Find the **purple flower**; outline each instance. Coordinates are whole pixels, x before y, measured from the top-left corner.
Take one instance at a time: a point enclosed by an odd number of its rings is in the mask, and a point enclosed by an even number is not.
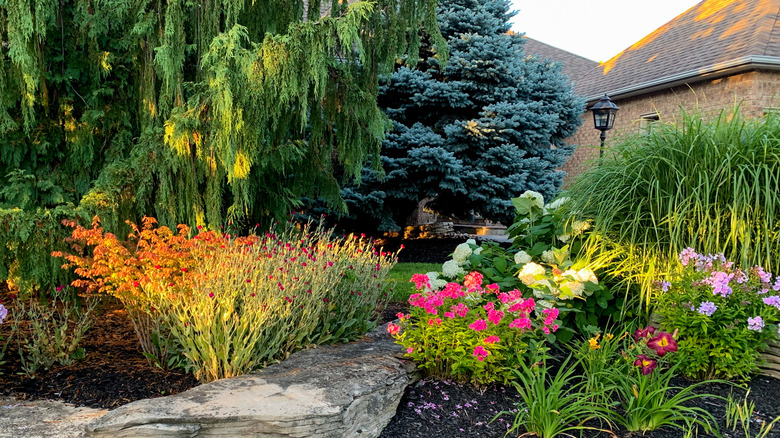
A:
[[[775,291],[780,291],[780,275],[778,275],[774,284],[771,288]]]
[[[707,301],[701,303],[697,311],[701,314],[703,315],[710,316],[717,310],[717,307],[713,302]]]
[[[757,265],[754,269],[756,273],[759,277],[763,283],[770,283],[771,281],[771,274],[766,272],[762,267]]]
[[[667,292],[671,286],[671,283],[667,281],[662,281],[661,284],[662,290],[663,292]]]
[[[780,310],[780,296],[771,296],[769,297],[763,298],[764,305],[765,304],[769,306],[772,306]]]
[[[761,332],[764,326],[764,322],[763,319],[759,316],[757,316],[753,318],[748,318],[747,323],[748,321],[748,329],[751,330]]]
[[[730,280],[734,277],[734,274],[729,274],[725,272],[716,271],[711,274],[711,276],[704,281],[708,284],[712,286],[714,295],[719,295],[725,298],[729,297],[733,293],[732,289],[729,285]]]
[[[7,316],[8,311],[7,310],[1,303],[0,306],[0,323],[2,323]]]

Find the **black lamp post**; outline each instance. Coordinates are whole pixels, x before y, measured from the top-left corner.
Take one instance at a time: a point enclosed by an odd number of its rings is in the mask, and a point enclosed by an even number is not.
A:
[[[599,156],[603,157],[606,135],[606,131],[613,128],[616,115],[616,112],[620,109],[609,98],[606,93],[599,101],[590,108],[593,114],[595,129],[602,131],[600,135],[601,144]]]

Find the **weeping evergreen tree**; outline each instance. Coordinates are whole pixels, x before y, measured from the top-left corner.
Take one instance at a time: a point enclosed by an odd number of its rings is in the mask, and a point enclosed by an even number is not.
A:
[[[157,217],[165,226],[180,223],[217,227],[227,222],[254,224],[285,217],[303,195],[321,195],[335,208],[344,208],[334,164],[347,180],[359,177],[365,160],[378,164],[380,144],[390,124],[377,106],[378,76],[391,72],[395,61],[410,47],[415,54],[421,25],[432,30],[438,48],[444,47],[436,22],[436,0],[57,0],[0,0],[0,234],[0,280],[11,274],[24,283],[47,285],[55,281],[59,270],[48,254],[65,231],[58,223],[65,218],[87,219],[97,212],[108,229],[117,231],[126,219],[137,221],[143,214]]]
[[[439,212],[464,218],[474,214],[496,221],[510,223],[515,214],[510,199],[527,190],[536,190],[549,199],[560,189],[564,173],[557,170],[573,150],[563,142],[580,126],[584,102],[575,96],[558,64],[524,56],[522,35],[510,33],[510,0],[450,0],[439,5],[438,18],[441,32],[446,37],[451,57],[446,67],[441,64],[435,45],[423,43],[416,71],[407,62],[400,64],[380,93],[380,104],[392,120],[394,128],[384,142],[381,159],[384,174],[366,166],[362,185],[346,187],[343,191],[349,205],[352,219],[360,226],[375,226],[387,230],[399,229],[423,198],[434,198],[428,205]]]

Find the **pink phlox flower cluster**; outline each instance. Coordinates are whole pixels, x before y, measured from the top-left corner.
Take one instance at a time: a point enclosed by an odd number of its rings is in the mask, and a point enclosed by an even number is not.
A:
[[[509,325],[510,328],[516,328],[522,330],[530,329],[532,324],[530,319],[525,315],[522,316],[522,317],[518,319],[514,319]]]
[[[558,324],[554,324],[549,326],[544,326],[543,325],[542,330],[545,334],[549,334],[552,332],[556,332],[559,327],[559,325]]]
[[[761,316],[755,316],[757,317],[749,318],[747,319],[748,327],[749,331],[750,330],[761,332],[765,325],[763,320]]]
[[[724,255],[722,254],[717,254],[699,255],[695,263],[696,271],[711,271],[715,262],[722,264],[726,262]]]
[[[450,310],[456,314],[461,317],[465,317],[467,314],[469,310],[467,306],[463,303],[459,303],[456,305],[451,306]]]
[[[692,247],[686,247],[679,255],[679,260],[683,266],[687,266],[692,261],[696,261],[699,256]]]
[[[552,325],[557,318],[559,314],[559,309],[555,308],[551,309],[544,309],[542,313],[545,317],[544,324],[545,326],[549,326]]]
[[[780,275],[778,275],[774,284],[771,288],[775,291],[780,291]]]
[[[430,281],[427,275],[423,274],[414,274],[410,280],[410,282],[414,282],[417,289],[421,289],[425,287],[429,289],[431,288],[430,283]]]
[[[534,310],[536,306],[536,304],[533,298],[530,298],[525,300],[521,298],[515,303],[508,308],[509,312],[518,312],[522,313],[527,314]]]
[[[455,318],[455,313],[451,312],[445,312],[444,315],[446,318],[453,319]]]
[[[503,317],[504,316],[504,312],[499,310],[489,310],[488,313],[488,320],[494,324],[494,325],[498,325]]]
[[[481,290],[481,286],[483,278],[482,274],[476,271],[474,271],[466,275],[465,274],[463,285],[471,292]]]
[[[409,304],[415,307],[424,308],[427,314],[438,314],[437,307],[443,306],[444,302],[442,297],[438,294],[434,293],[429,295],[418,294],[414,294],[410,296],[409,300]]]
[[[522,292],[516,289],[507,293],[502,293],[498,294],[499,301],[505,304],[515,301],[522,300]]]
[[[487,324],[485,320],[481,319],[477,319],[476,321],[469,325],[469,328],[475,331],[481,331],[487,329]]]
[[[473,356],[476,357],[479,361],[483,361],[486,357],[490,355],[490,352],[486,350],[483,346],[478,346],[474,348]]]
[[[743,284],[748,281],[748,277],[744,271],[738,269],[734,272],[733,277],[735,281],[739,284]]]
[[[763,298],[764,305],[765,304],[769,306],[772,306],[780,310],[780,296],[771,296],[769,297]]]
[[[466,293],[462,287],[457,283],[449,282],[440,293],[443,297],[448,298],[456,299],[464,296]]]
[[[713,289],[713,295],[719,295],[725,298],[729,297],[733,292],[732,288],[729,285],[730,280],[734,277],[734,273],[730,274],[725,272],[720,271],[716,271],[711,274],[711,276],[703,281],[710,285]]]
[[[497,336],[493,335],[488,337],[484,340],[485,343],[490,344],[496,343],[500,341],[500,338]]]
[[[440,325],[442,324],[442,320],[441,319],[437,317],[438,318],[430,319],[428,321],[428,325],[432,325],[430,326],[436,325]]]
[[[496,305],[492,302],[488,302],[487,304],[483,306],[483,309],[487,311],[491,311],[494,310],[495,306]]]

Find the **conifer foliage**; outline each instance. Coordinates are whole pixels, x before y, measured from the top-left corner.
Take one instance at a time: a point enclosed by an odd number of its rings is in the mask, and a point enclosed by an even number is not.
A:
[[[390,72],[396,59],[419,44],[419,27],[433,28],[438,47],[445,47],[436,23],[436,0],[0,0],[0,279],[6,278],[9,269],[38,282],[51,284],[55,271],[48,256],[61,233],[60,219],[100,215],[107,229],[117,231],[126,219],[137,221],[144,215],[156,216],[161,223],[218,226],[230,221],[252,224],[284,216],[304,194],[316,193],[342,207],[333,161],[348,179],[359,176],[364,161],[372,157],[375,164],[389,122],[377,106],[378,75]]]
[[[371,222],[383,229],[398,229],[424,198],[436,198],[429,205],[439,212],[466,218],[473,213],[495,221],[510,222],[515,212],[510,200],[526,190],[535,190],[550,200],[562,185],[563,172],[556,170],[573,151],[562,141],[579,127],[584,103],[573,95],[572,89],[558,64],[525,56],[523,49],[523,36],[509,32],[511,14],[508,0],[450,0],[439,5],[438,16],[441,31],[447,40],[451,58],[445,68],[440,62],[434,47],[424,44],[416,71],[405,64],[400,65],[382,91],[379,102],[395,126],[383,144],[381,160],[385,176],[366,167],[362,185],[344,188],[343,192],[353,218],[363,226]]]

